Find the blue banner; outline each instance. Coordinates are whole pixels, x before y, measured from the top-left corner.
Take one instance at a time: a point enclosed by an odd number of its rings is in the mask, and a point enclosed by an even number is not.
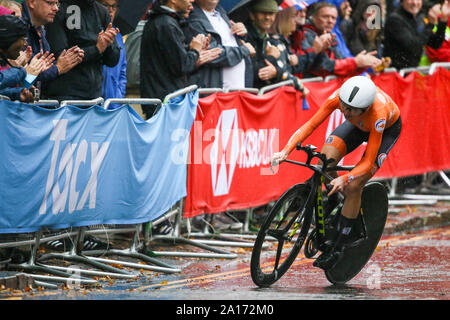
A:
[[[145,121],[129,106],[107,111],[97,105],[85,110],[71,105],[53,110],[16,102],[0,101],[0,233],[33,232],[44,226],[53,229],[100,224],[132,224],[151,221],[161,216],[186,194],[186,163],[190,130],[195,117],[198,95],[196,91],[173,99],[162,107],[154,117]]]

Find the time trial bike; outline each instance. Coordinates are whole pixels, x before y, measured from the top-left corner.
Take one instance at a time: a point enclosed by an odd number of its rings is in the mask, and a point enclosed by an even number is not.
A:
[[[324,210],[328,202],[327,194],[332,187],[325,182],[333,180],[329,172],[350,171],[354,166],[329,166],[334,160],[328,159],[311,145],[303,146],[298,144],[296,149],[306,152],[307,158],[305,162],[299,162],[286,159],[285,162],[305,167],[313,171],[313,175],[306,182],[293,185],[279,198],[269,212],[257,235],[252,252],[251,261],[251,277],[255,284],[261,287],[270,286],[284,275],[295,260],[304,244],[304,257],[313,259],[319,251],[330,250],[330,240],[335,238],[338,218],[344,201],[343,194],[338,194],[338,205],[332,210]],[[388,197],[386,188],[381,182],[369,181],[363,189],[360,213],[349,237],[351,241],[345,248],[342,256],[332,268],[325,271],[326,278],[333,284],[345,284],[359,273],[369,260],[376,248],[383,232],[388,212]],[[311,164],[314,158],[321,159],[321,164]],[[276,250],[262,251],[267,244]]]

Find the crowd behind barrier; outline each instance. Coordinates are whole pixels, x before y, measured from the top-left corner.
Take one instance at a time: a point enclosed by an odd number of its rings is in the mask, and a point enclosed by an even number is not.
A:
[[[244,240],[237,240],[232,236],[228,237],[226,233],[209,235],[211,237],[215,238],[215,241],[207,240],[189,240],[183,236],[180,228],[183,223],[189,225],[191,216],[186,213],[186,205],[184,202],[184,196],[181,194],[170,201],[171,210],[164,209],[151,218],[144,219],[137,224],[126,219],[122,221],[114,221],[116,228],[108,229],[97,226],[103,224],[101,220],[90,223],[79,224],[75,215],[72,224],[72,231],[53,231],[49,233],[46,227],[54,225],[54,223],[46,224],[44,223],[42,227],[26,229],[23,224],[27,217],[21,216],[19,224],[10,226],[12,228],[1,231],[6,232],[10,236],[18,233],[17,237],[10,237],[8,241],[0,243],[0,248],[11,247],[20,247],[26,245],[31,246],[31,255],[26,263],[13,263],[9,262],[7,265],[10,270],[23,270],[35,273],[40,273],[51,274],[51,276],[33,275],[36,282],[48,287],[53,287],[47,282],[58,281],[69,281],[70,275],[67,268],[64,271],[61,267],[45,265],[43,262],[50,259],[62,259],[79,263],[87,264],[102,271],[92,271],[92,275],[102,275],[107,274],[118,277],[131,277],[130,273],[121,271],[108,265],[114,263],[124,263],[133,269],[143,265],[127,262],[96,257],[96,255],[108,255],[132,257],[153,265],[145,267],[149,270],[172,273],[181,271],[179,269],[157,259],[161,257],[172,257],[176,256],[183,257],[230,258],[235,258],[237,255],[224,250],[215,248],[215,246],[235,246],[250,247],[251,243]],[[59,254],[55,253],[40,255],[37,250],[40,244],[59,238],[72,237],[75,243],[82,244],[83,238],[86,234],[96,234],[121,232],[129,232],[131,231],[135,232],[129,249],[122,250],[110,249],[90,253],[82,252],[80,248],[76,246],[68,253]],[[257,90],[251,89],[242,89],[243,93],[240,93],[241,89],[225,90],[215,88],[207,89],[199,89],[195,86],[188,87],[177,91],[167,96],[164,100],[163,110],[180,102],[180,99],[176,97],[191,95],[193,91],[197,90],[200,95],[207,94],[206,99],[213,97],[213,93],[222,92],[228,100],[232,95],[239,96],[243,94],[249,96],[260,97],[271,96],[276,103],[269,108],[279,109],[283,103],[283,99],[278,99],[273,95],[280,91],[288,91],[293,98],[298,101],[291,103],[304,113],[310,112],[313,110],[304,110],[297,107],[303,98],[297,91],[289,88],[290,82],[281,82],[281,83]],[[99,113],[101,110],[108,109],[108,105],[112,102],[119,103],[132,103],[148,102],[148,100],[131,99],[102,101],[104,100],[100,98],[92,101],[70,101],[62,102],[57,109],[48,111],[42,114],[39,113],[38,117],[48,117],[49,114],[55,114],[60,113],[57,118],[61,120],[71,112],[80,113],[72,104],[89,105],[98,105],[88,109],[85,109],[80,118],[77,122],[81,121],[83,117],[92,121],[92,112]],[[413,96],[409,98],[414,99],[414,93],[421,91],[419,100],[423,98],[423,89],[418,79],[422,79],[439,75],[443,76],[441,81],[448,81],[448,77],[449,71],[435,72],[440,67],[449,69],[450,65],[441,63],[432,65],[428,70],[421,69],[413,70],[409,69],[405,70],[401,70],[392,76],[396,79],[404,79],[400,76],[406,76],[414,72],[413,81],[418,87],[414,90],[408,89],[407,92],[411,92]],[[166,236],[157,236],[153,237],[146,232],[143,250],[138,246],[143,244],[139,240],[142,230],[145,226],[141,223],[150,222],[157,223],[169,218],[174,214],[177,222],[174,232],[170,235]],[[159,240],[182,244],[195,246],[209,252],[172,252],[156,251],[152,252],[145,246],[149,242]],[[319,78],[304,80],[305,84],[311,89],[310,104],[314,105],[313,100],[316,99],[315,92],[317,88],[333,90],[334,87],[339,79],[327,79],[327,86],[322,85],[326,82],[323,78]],[[14,212],[14,216],[22,211],[27,206],[27,202],[30,197],[30,192],[19,192],[21,195],[21,200],[14,202],[12,210],[3,210],[4,205],[11,199],[17,198],[17,194],[9,198],[5,192],[2,192],[3,199],[6,201],[2,203],[2,212]],[[449,180],[445,173],[450,165],[446,157],[439,167],[431,167],[427,166],[412,174],[417,174],[424,173],[428,171],[434,171],[438,172],[446,184],[450,186]],[[27,112],[26,108],[43,111],[44,109],[26,107],[16,102],[2,102],[1,104],[8,103],[8,108],[2,108],[3,112],[10,113],[16,110],[23,116]],[[137,115],[132,108],[126,107],[111,112],[118,114],[122,109],[122,113],[132,115],[133,123],[146,122],[152,126],[156,126],[155,119],[161,118],[158,116],[154,119],[144,121],[143,119],[139,120]],[[12,182],[18,182],[22,177],[23,171],[14,171],[18,176],[3,182],[4,190],[10,188]],[[205,117],[206,109],[202,108],[202,103],[197,104],[194,98],[194,103],[190,106],[191,110],[198,109],[197,117]],[[399,196],[395,192],[394,179],[399,176],[393,172],[383,177],[391,180],[391,195]],[[255,207],[263,203],[259,203],[253,206],[242,206],[236,209],[245,210],[248,219]],[[241,233],[252,236],[247,219],[246,223]],[[89,274],[85,276],[80,277],[80,283],[90,284],[93,280],[88,278]],[[129,180],[129,176],[119,179],[115,182],[112,181],[106,184],[116,185],[124,181]],[[163,197],[168,196],[171,186],[162,190],[158,197]],[[445,103],[448,99],[442,99],[438,97],[443,104],[441,109],[444,114],[448,114]],[[28,212],[34,212],[38,219],[43,219],[45,215],[38,215],[39,208],[35,207],[36,211],[32,209]],[[46,103],[55,105],[55,101],[41,101],[34,104],[38,106]],[[106,194],[110,193],[102,187],[97,193],[97,198],[102,193]],[[386,86],[393,85],[381,75],[379,81],[386,81]],[[178,180],[182,186],[185,185],[179,181],[187,181],[188,186],[190,181],[186,177]],[[200,237],[208,236],[207,232],[203,233],[192,233]],[[77,131],[83,138],[83,130],[89,130],[85,127]],[[5,121],[2,130],[6,130],[9,125]],[[172,174],[166,171],[170,181],[173,180]],[[122,224],[132,225],[132,227],[123,229]],[[428,71],[429,75],[421,76],[419,72],[425,72]],[[168,164],[166,156],[161,162],[166,164],[163,167]],[[201,176],[198,181],[204,181],[209,179]],[[433,136],[434,142],[438,137],[434,130]],[[189,108],[187,105],[180,107],[178,104],[178,109]],[[104,215],[114,214],[109,209]],[[185,149],[181,153],[181,157],[186,156]],[[415,116],[424,119],[417,111]],[[152,102],[161,103],[161,100],[152,100]],[[189,186],[186,201],[189,201]],[[117,132],[117,136],[121,136],[124,132]],[[165,148],[160,148],[159,151],[169,148],[165,144]],[[129,215],[131,211],[127,210],[125,217]],[[24,237],[23,232],[31,232]],[[48,151],[46,156],[50,156],[52,152]],[[192,167],[188,161],[187,169]],[[437,85],[433,87],[437,90],[440,87]],[[93,228],[86,228],[90,225],[94,225]],[[4,115],[3,119],[8,119],[7,115]],[[437,143],[439,148],[444,145]],[[50,131],[44,135],[50,136]],[[141,160],[144,162],[150,162],[150,160]],[[27,182],[34,179],[27,178]],[[47,181],[45,178],[37,180]],[[60,225],[66,229],[67,225]],[[16,144],[20,139],[19,138],[15,140]],[[63,169],[58,170],[67,170],[67,166]],[[25,154],[29,154],[29,148]],[[68,183],[61,180],[60,183]],[[1,221],[5,221],[3,215]],[[16,163],[16,161],[8,162],[9,163]],[[25,186],[25,183],[18,184]],[[377,78],[373,80],[377,83]],[[434,96],[428,92],[429,96]],[[395,158],[395,153],[391,156]],[[42,232],[46,230],[46,235]],[[20,163],[24,162],[22,158]],[[33,175],[38,174],[35,171]],[[132,194],[127,197],[133,197]],[[219,208],[222,210],[228,208]],[[19,226],[20,224],[21,228],[15,228]],[[435,157],[436,153],[432,152]],[[39,123],[34,121],[31,123]],[[186,129],[191,130],[187,126]],[[24,139],[29,143],[28,139]],[[8,151],[9,153],[14,147]],[[58,152],[62,153],[62,149]],[[5,164],[1,167],[5,168]],[[47,189],[43,187],[39,189]],[[280,188],[279,192],[283,192]],[[34,226],[38,225],[33,223]],[[3,159],[5,161],[7,157]]]

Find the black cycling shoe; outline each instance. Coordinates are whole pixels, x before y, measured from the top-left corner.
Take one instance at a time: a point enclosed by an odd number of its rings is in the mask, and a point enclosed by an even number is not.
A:
[[[49,241],[43,244],[43,245],[46,249],[50,249],[59,252],[63,252],[68,251],[72,248],[73,244],[71,239],[67,238],[61,238],[63,239],[58,239]]]
[[[337,250],[330,250],[332,251],[322,253],[314,262],[312,266],[320,268],[326,271],[334,267],[339,261],[342,257],[343,255],[343,251]]]
[[[156,225],[152,225],[151,229],[152,231],[152,235],[168,235],[173,232],[173,230],[172,223],[168,220],[166,220]]]
[[[87,235],[89,236],[85,236],[83,246],[83,251],[94,250],[104,250],[113,249],[112,245],[106,242],[104,242],[97,238]]]

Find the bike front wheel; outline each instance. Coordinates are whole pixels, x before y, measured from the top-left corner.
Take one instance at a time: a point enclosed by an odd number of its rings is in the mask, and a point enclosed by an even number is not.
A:
[[[311,222],[312,215],[307,208],[308,196],[310,192],[310,187],[306,184],[296,184],[286,191],[278,200],[270,211],[265,221],[261,227],[256,238],[251,258],[251,277],[255,284],[261,287],[269,286],[281,278],[291,265],[297,256],[306,238]],[[262,250],[266,247],[270,249],[263,254]],[[275,252],[274,257],[269,256]]]

